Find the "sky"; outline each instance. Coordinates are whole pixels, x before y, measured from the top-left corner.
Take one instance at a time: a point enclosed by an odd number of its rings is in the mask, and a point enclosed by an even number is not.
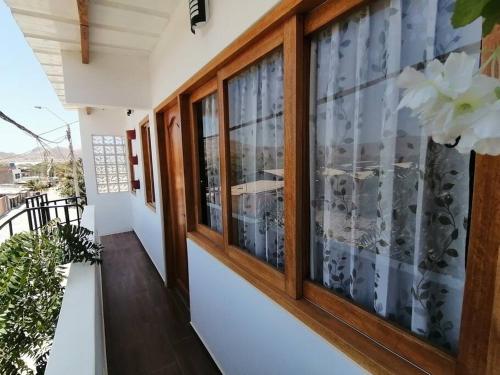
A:
[[[35,55],[26,41],[4,1],[0,0],[0,45],[2,49],[0,56],[0,110],[8,116],[37,134],[45,132],[64,125],[62,121],[47,111],[33,108],[35,105],[49,108],[69,123],[79,120],[76,110],[65,110],[54,91]],[[31,137],[26,135],[14,126],[0,119],[0,152],[8,152],[23,153],[37,147],[37,142]],[[80,136],[78,123],[71,125],[73,142],[75,149],[80,149]],[[50,140],[61,140],[65,134],[65,127],[42,136]],[[68,148],[68,143],[64,140],[59,145]]]

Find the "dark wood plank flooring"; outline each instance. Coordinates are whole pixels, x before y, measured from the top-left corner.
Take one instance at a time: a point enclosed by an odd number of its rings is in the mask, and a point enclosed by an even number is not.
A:
[[[108,371],[109,375],[117,375],[208,374],[219,374],[217,367],[189,323],[189,311],[175,291],[165,288],[161,279],[135,234],[130,232],[100,237],[104,246],[102,271],[104,315]]]

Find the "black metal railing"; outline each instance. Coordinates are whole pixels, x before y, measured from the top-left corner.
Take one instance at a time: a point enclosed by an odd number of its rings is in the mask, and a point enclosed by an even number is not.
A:
[[[38,231],[51,220],[55,219],[59,219],[62,224],[73,224],[79,226],[83,209],[80,197],[71,197],[48,201],[47,194],[42,194],[25,199],[26,207],[4,222],[0,224],[0,232],[6,227],[8,227],[9,237],[15,234],[13,221],[22,219],[25,214],[28,224],[29,231]]]
[[[25,199],[26,208],[34,207],[38,207],[42,206],[45,202],[48,202],[48,197],[47,193],[42,194],[36,193],[37,195],[32,196]]]

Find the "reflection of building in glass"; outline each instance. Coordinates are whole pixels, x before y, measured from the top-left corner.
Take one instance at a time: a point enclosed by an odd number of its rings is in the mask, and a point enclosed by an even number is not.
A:
[[[282,51],[277,51],[229,81],[228,85],[229,101],[229,124],[232,209],[232,223],[235,245],[272,265],[280,270],[284,269],[284,201],[283,196],[284,178],[283,174],[284,162],[283,110]]]

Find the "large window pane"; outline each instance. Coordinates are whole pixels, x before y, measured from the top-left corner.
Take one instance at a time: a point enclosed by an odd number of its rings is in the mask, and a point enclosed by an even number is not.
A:
[[[450,24],[453,1],[382,0],[362,9],[343,22],[330,25],[316,34],[311,42],[310,119],[310,166],[311,242],[310,277],[325,287],[447,349],[457,351],[465,274],[466,245],[470,192],[469,157],[459,154],[456,150],[434,143],[424,135],[422,128],[407,110],[396,111],[401,94],[396,84],[397,75],[406,66],[421,63],[460,48],[465,48],[470,52],[477,53],[481,32],[478,24],[455,31]]]
[[[281,270],[284,266],[284,234],[283,211],[284,163],[283,116],[283,57],[281,50],[269,55],[228,82],[230,154],[233,240],[236,245]]]
[[[220,178],[219,143],[219,128],[217,104],[217,94],[212,94],[199,102],[196,106],[198,125],[198,136],[200,172],[201,196],[201,222],[218,232],[222,233],[221,191]]]

